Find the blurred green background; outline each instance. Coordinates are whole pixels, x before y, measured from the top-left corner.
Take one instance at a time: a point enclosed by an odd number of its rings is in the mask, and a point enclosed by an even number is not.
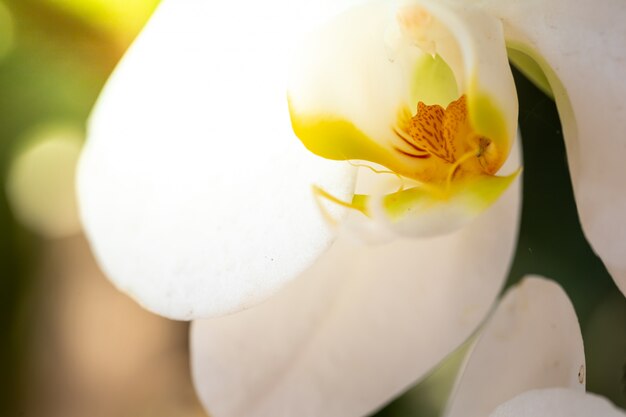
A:
[[[170,322],[144,312],[112,288],[96,267],[76,224],[72,223],[75,207],[66,184],[84,136],[87,117],[108,75],[159,1],[155,0],[0,0],[0,184],[0,328],[0,416],[72,416],[203,415],[191,388],[188,372],[186,324]],[[508,285],[514,284],[526,274],[540,274],[555,279],[566,289],[577,310],[585,338],[588,389],[606,396],[624,408],[626,404],[626,302],[583,237],[576,213],[558,117],[554,103],[516,72],[524,153],[524,198],[521,234]],[[431,376],[379,412],[377,416],[439,416],[462,357],[459,353],[437,369]],[[24,157],[37,145],[58,138],[59,147],[41,150],[27,161]],[[57,178],[46,173],[59,173]]]

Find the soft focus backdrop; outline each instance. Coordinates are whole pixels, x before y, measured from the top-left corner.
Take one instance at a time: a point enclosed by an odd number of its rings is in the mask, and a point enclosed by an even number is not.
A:
[[[188,369],[187,324],[169,321],[148,313],[113,288],[99,270],[80,231],[73,186],[74,167],[85,137],[86,119],[108,75],[159,1],[155,0],[0,0],[0,241],[0,416],[204,416],[192,388]],[[555,104],[516,73],[520,102],[520,121],[524,144],[524,205],[520,239],[508,286],[530,272],[557,279],[569,294],[577,310],[585,339],[588,389],[606,396],[619,405],[626,407],[626,302],[582,236],[575,209]],[[377,414],[381,416],[439,416],[463,355],[462,349],[424,381]]]

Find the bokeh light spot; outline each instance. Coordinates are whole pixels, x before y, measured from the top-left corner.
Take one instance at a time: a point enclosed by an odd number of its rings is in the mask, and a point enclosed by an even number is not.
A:
[[[14,46],[15,40],[15,27],[13,17],[10,11],[4,3],[0,0],[0,59],[4,58],[7,55],[12,51]]]
[[[74,183],[76,166],[82,145],[83,137],[81,130],[73,126],[48,126],[34,131],[22,141],[25,145],[21,147],[13,158],[6,183],[7,196],[15,217],[26,227],[47,238],[59,238],[69,236],[80,231],[81,227],[79,222]]]

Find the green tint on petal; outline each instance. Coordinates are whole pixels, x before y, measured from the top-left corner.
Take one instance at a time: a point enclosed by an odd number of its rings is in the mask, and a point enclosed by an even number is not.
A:
[[[386,212],[393,221],[400,220],[406,216],[443,205],[462,203],[466,205],[467,211],[478,212],[484,210],[496,201],[518,175],[519,171],[507,176],[480,176],[458,184],[453,184],[449,191],[441,190],[432,190],[427,187],[416,187],[391,194],[385,196],[383,204]]]
[[[443,199],[438,198],[437,194],[423,187],[415,187],[410,189],[404,190],[385,196],[383,203],[386,213],[392,220],[398,220],[409,214],[418,207],[425,207],[440,203]]]
[[[508,128],[505,116],[502,109],[489,94],[476,88],[471,88],[468,97],[468,111],[472,126],[477,134],[488,138],[497,143],[499,149],[508,151],[511,141],[508,132]],[[472,87],[476,85],[475,82]],[[506,155],[503,159],[505,161]]]
[[[415,105],[419,100],[429,105],[438,104],[445,108],[449,103],[455,100],[459,97],[456,80],[453,72],[444,60],[438,55],[433,57],[429,55],[424,55],[418,62],[416,68],[415,75],[412,86],[412,97]]]
[[[458,193],[469,203],[469,207],[481,211],[494,203],[519,175],[521,171],[521,168],[509,175],[505,176],[480,176],[477,180],[470,182],[465,185],[457,184],[459,189]]]
[[[545,93],[550,97],[557,100],[559,106],[567,106],[567,112],[573,112],[566,89],[559,77],[548,61],[535,49],[531,46],[520,42],[508,40],[507,43],[507,52],[511,61],[516,67]],[[559,109],[562,119],[564,110]],[[565,103],[560,101],[565,99]]]
[[[581,164],[580,158],[583,153],[579,148],[577,133],[579,121],[577,122],[574,116],[574,111],[568,91],[551,65],[533,46],[516,41],[509,40],[507,43],[507,52],[512,56],[516,56],[512,61],[520,70],[525,75],[543,91],[550,97],[556,101],[559,112],[559,117],[565,134],[567,138],[566,144],[568,149],[567,156],[569,166],[572,173],[572,180],[575,185],[577,181],[576,174]]]
[[[483,175],[452,183],[449,189],[443,189],[427,186],[419,186],[388,194],[379,198],[362,194],[355,194],[349,207],[372,217],[383,215],[385,220],[390,223],[391,229],[397,229],[398,233],[413,236],[426,236],[445,233],[454,230],[470,221],[497,201],[519,175],[521,168],[507,176],[493,176]]]
[[[514,47],[507,45],[507,54],[511,63],[517,68],[530,80],[549,97],[553,98],[553,93],[548,80],[544,72],[538,63],[530,56],[526,53]]]

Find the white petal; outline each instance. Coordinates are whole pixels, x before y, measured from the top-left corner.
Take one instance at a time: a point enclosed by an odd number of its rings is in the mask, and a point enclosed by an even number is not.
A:
[[[113,76],[99,102],[90,125],[89,140],[80,164],[79,191],[83,223],[101,266],[118,287],[132,295],[148,309],[170,317],[184,319],[221,314],[244,308],[268,296],[311,264],[329,245],[333,237],[316,204],[310,187],[317,183],[340,198],[351,198],[354,168],[325,161],[308,153],[291,131],[286,96],[286,51],[291,27],[306,23],[289,14],[286,0],[267,2],[210,2],[170,0],[164,2]]]
[[[622,291],[626,294],[626,223],[622,220],[626,209],[626,166],[624,159],[626,152],[626,119],[624,113],[626,106],[626,84],[623,77],[626,71],[626,8],[622,0],[578,1],[518,1],[484,0],[484,6],[503,20],[506,36],[513,45],[536,58],[543,67],[554,92],[562,123],[576,199],[583,228],[588,239],[611,273]]]
[[[450,235],[421,240],[399,239],[391,243],[372,246],[359,244],[348,236],[342,235],[329,252],[299,279],[263,304],[231,316],[193,322],[191,334],[192,370],[197,392],[209,413],[215,417],[306,416],[346,417],[363,415],[388,401],[422,376],[468,337],[486,315],[505,278],[516,239],[519,210],[519,181],[494,206],[467,227]]]
[[[625,417],[626,413],[618,409],[605,399],[596,395],[579,391],[560,388],[529,391],[500,406],[490,417]]]
[[[527,390],[549,387],[563,387],[584,391],[585,360],[582,337],[574,309],[566,294],[558,284],[541,278],[526,278],[522,283],[508,291],[483,330],[468,356],[466,364],[460,375],[448,409],[447,417],[482,417],[487,415],[500,404]]]

